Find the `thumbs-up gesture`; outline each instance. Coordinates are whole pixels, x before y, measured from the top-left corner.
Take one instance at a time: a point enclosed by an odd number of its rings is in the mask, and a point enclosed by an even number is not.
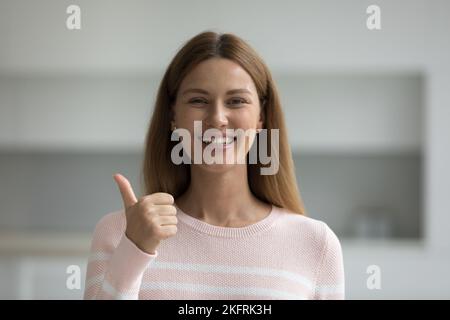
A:
[[[174,200],[173,196],[167,193],[155,193],[142,197],[138,200],[135,195],[129,181],[123,176],[116,173],[113,177],[117,184],[123,200],[126,218],[126,229],[125,234],[135,245],[143,251],[149,254],[154,254],[161,240],[166,239],[175,235],[177,231],[177,224],[176,209],[174,205]]]

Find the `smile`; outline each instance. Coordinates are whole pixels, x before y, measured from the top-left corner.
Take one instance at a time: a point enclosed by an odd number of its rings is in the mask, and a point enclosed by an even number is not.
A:
[[[198,139],[200,140],[207,145],[211,145],[209,144],[216,145],[229,145],[235,142],[236,140],[236,136],[230,136],[218,137],[214,137],[214,136],[206,138],[206,137],[203,136]]]

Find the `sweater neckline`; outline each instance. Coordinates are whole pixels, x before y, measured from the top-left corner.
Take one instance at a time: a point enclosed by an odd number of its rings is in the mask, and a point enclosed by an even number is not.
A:
[[[253,235],[260,232],[269,229],[279,214],[275,205],[271,205],[272,207],[270,212],[267,216],[260,220],[252,224],[242,227],[225,227],[213,225],[200,220],[191,216],[184,212],[175,204],[174,205],[177,210],[177,216],[181,222],[189,226],[199,232],[213,236],[233,238],[239,238]]]

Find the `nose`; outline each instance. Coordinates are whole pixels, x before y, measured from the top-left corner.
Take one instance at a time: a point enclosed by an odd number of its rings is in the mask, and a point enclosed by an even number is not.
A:
[[[222,102],[218,101],[216,101],[210,105],[208,109],[206,118],[205,120],[207,127],[220,128],[226,127],[228,124],[228,111],[226,107],[227,106],[224,106]]]

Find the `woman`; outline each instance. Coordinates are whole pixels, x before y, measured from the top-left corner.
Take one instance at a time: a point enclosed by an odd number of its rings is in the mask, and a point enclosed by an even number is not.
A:
[[[85,287],[85,299],[344,299],[344,279],[341,247],[338,239],[325,223],[306,217],[294,176],[293,164],[280,103],[276,88],[268,68],[257,54],[246,42],[234,35],[205,32],[194,37],[183,46],[167,68],[159,88],[154,111],[147,136],[143,170],[146,195],[137,199],[128,180],[120,174],[113,175],[124,202],[124,209],[107,215],[98,222],[93,237]],[[271,174],[260,173],[268,165],[257,159],[256,163],[249,163],[249,153],[260,139],[261,130],[266,130],[273,159],[278,162],[277,170]],[[180,128],[187,134],[181,137],[183,159],[194,159],[194,152],[190,146],[200,145],[201,156],[209,155],[226,161],[180,163],[174,160],[174,150],[179,143],[172,133]],[[240,130],[256,130],[256,134],[237,140],[237,135],[229,131]],[[204,133],[212,128],[220,134],[213,139]],[[199,132],[196,128],[195,123],[203,125]],[[271,139],[276,131],[278,140]]]

